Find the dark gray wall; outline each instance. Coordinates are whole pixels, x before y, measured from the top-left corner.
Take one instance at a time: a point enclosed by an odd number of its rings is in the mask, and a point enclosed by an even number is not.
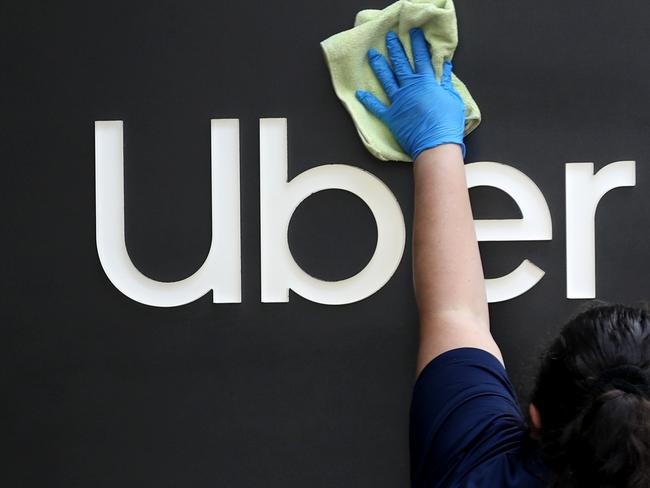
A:
[[[410,234],[402,263],[391,281],[376,294],[356,304],[334,307],[311,303],[292,293],[289,305],[259,303],[259,117],[288,117],[290,177],[321,163],[348,163],[369,170],[388,184],[400,201],[411,233],[412,177],[409,164],[376,162],[363,147],[348,115],[335,97],[318,42],[351,26],[357,9],[388,5],[367,0],[275,1],[38,2],[22,0],[0,3],[2,216],[1,349],[3,466],[0,473],[3,486],[94,487],[406,487],[408,483],[407,422],[417,343],[417,317],[411,285]],[[553,215],[553,241],[481,244],[486,276],[503,276],[527,257],[547,272],[541,282],[524,296],[490,306],[493,330],[524,400],[539,350],[583,300],[565,299],[564,163],[594,161],[596,169],[623,158],[637,160],[637,187],[614,190],[602,199],[597,215],[597,298],[633,304],[648,297],[648,145],[650,4],[643,1],[575,1],[562,3],[503,0],[456,1],[461,40],[454,70],[467,84],[483,111],[484,122],[467,140],[467,161],[491,160],[511,164],[529,175],[543,191]],[[204,261],[210,241],[209,118],[240,118],[243,304],[213,305],[210,295],[184,307],[164,309],[142,306],[119,293],[105,277],[96,255],[94,232],[94,119],[125,120],[127,241],[133,261],[147,275],[164,281],[186,277]],[[298,262],[316,276],[335,280],[357,272],[371,256],[377,231],[367,207],[353,195],[330,190],[309,198],[294,216],[289,237]],[[520,215],[513,201],[496,189],[478,188],[471,191],[476,218],[514,218]]]

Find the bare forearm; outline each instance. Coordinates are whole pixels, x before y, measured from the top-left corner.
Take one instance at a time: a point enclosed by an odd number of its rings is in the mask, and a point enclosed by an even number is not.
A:
[[[422,152],[414,163],[415,191],[415,205],[413,231],[413,266],[415,293],[422,325],[429,323],[437,317],[450,316],[467,316],[489,332],[489,315],[485,290],[484,277],[467,187],[463,157],[459,146],[455,144],[444,144]]]

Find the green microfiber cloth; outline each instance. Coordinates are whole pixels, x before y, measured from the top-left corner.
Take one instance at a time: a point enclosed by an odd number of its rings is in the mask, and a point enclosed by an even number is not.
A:
[[[452,59],[458,40],[456,13],[453,0],[400,0],[381,10],[367,9],[357,13],[353,28],[336,34],[321,42],[326,61],[330,71],[335,92],[352,117],[357,130],[365,146],[377,158],[384,161],[413,161],[410,157],[403,151],[387,127],[370,113],[356,98],[355,91],[359,89],[370,91],[386,104],[390,103],[367,61],[367,50],[373,47],[389,59],[385,45],[385,36],[388,31],[396,31],[412,64],[409,30],[414,27],[421,27],[432,49],[432,63],[439,80],[443,61]],[[461,79],[452,74],[452,83],[463,99],[466,109],[465,136],[479,125],[481,118],[480,110]]]

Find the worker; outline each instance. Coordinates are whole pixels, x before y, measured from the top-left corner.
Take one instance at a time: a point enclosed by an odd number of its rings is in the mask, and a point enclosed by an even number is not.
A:
[[[416,376],[411,402],[410,421],[411,482],[413,487],[617,487],[650,487],[650,316],[646,308],[602,303],[577,313],[564,327],[543,356],[528,408],[521,408],[505,368],[502,354],[491,334],[485,284],[465,174],[464,103],[452,83],[452,61],[445,60],[437,77],[431,62],[431,48],[419,27],[409,32],[413,62],[412,67],[398,36],[392,31],[385,36],[388,59],[372,48],[367,59],[391,104],[385,106],[373,93],[357,90],[357,99],[386,125],[402,148],[414,160],[413,279],[420,324]]]

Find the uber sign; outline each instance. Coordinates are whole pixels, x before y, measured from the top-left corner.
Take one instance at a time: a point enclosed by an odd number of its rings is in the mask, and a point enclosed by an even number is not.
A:
[[[334,305],[350,303],[364,299],[383,287],[398,267],[404,250],[406,232],[404,218],[397,200],[389,188],[373,174],[359,168],[342,164],[326,164],[309,169],[287,182],[287,120],[282,118],[260,119],[259,133],[260,144],[261,297],[263,302],[289,302],[289,289],[314,302]],[[156,307],[171,307],[189,303],[212,291],[214,303],[241,303],[241,273],[239,177],[239,119],[213,119],[211,125],[212,242],[206,261],[192,276],[177,282],[160,282],[146,277],[133,265],[126,248],[124,218],[123,121],[95,121],[96,196],[96,237],[99,259],[110,281],[125,295],[138,302]],[[308,195],[327,189],[347,190],[362,199],[371,210],[377,224],[377,241],[374,254],[363,270],[351,277],[337,281],[325,281],[309,276],[294,260],[287,241],[288,226],[293,212]],[[566,194],[566,298],[595,298],[595,213],[599,201],[610,189],[635,185],[635,161],[611,162],[594,175],[592,162],[575,162],[565,164]],[[487,186],[498,188],[512,197],[521,210],[522,219],[484,219],[475,221],[478,241],[527,241],[552,239],[552,222],[547,202],[536,184],[522,172],[510,166],[495,162],[475,162],[466,165],[468,187]],[[525,258],[519,266],[506,275],[485,280],[488,302],[508,301],[530,290],[544,276],[544,271]]]

